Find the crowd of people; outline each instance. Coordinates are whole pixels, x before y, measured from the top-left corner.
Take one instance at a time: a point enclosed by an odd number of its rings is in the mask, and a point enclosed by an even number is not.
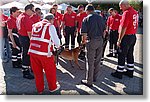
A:
[[[23,78],[30,79],[35,79],[37,91],[40,95],[44,90],[44,84],[43,69],[44,69],[46,76],[50,92],[54,92],[60,88],[60,86],[56,78],[56,67],[53,54],[54,46],[59,49],[62,44],[62,35],[65,39],[65,48],[69,48],[70,42],[71,44],[71,49],[75,48],[75,39],[77,36],[77,41],[79,46],[84,44],[84,50],[81,51],[79,58],[86,59],[86,78],[83,80],[81,80],[81,83],[89,87],[92,87],[93,82],[96,82],[100,69],[100,65],[104,59],[104,54],[107,43],[109,40],[109,53],[106,57],[113,57],[118,58],[118,64],[115,72],[111,73],[112,76],[121,79],[123,75],[127,75],[131,78],[133,77],[134,67],[134,57],[133,53],[136,40],[136,36],[135,36],[138,25],[138,13],[130,5],[127,0],[121,0],[119,4],[120,8],[123,12],[122,16],[113,8],[108,9],[108,13],[111,15],[107,18],[103,13],[97,14],[94,12],[95,8],[92,4],[89,4],[84,8],[83,4],[78,6],[78,14],[72,10],[72,6],[67,6],[66,11],[63,15],[57,11],[59,5],[54,4],[47,14],[42,17],[42,13],[40,8],[34,8],[34,4],[29,4],[24,8],[24,12],[20,12],[20,10],[16,7],[10,8],[10,18],[3,14],[1,14],[2,21],[1,26],[3,35],[2,36],[2,60],[5,64],[11,59],[13,68],[22,68]],[[127,66],[124,65],[127,60]],[[70,41],[71,36],[71,42]]]

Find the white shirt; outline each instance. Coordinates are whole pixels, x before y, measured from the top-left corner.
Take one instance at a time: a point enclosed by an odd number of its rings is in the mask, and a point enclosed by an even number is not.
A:
[[[60,47],[60,41],[57,34],[56,29],[54,26],[55,25],[51,25],[49,28],[49,31],[52,41],[57,48]]]

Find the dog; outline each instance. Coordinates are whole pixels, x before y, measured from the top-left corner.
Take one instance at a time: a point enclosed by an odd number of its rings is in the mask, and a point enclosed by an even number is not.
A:
[[[78,61],[78,57],[81,51],[84,47],[85,46],[81,45],[78,47],[74,48],[70,50],[65,48],[60,52],[59,57],[62,57],[64,59],[69,60],[72,66],[73,67],[74,67],[72,63],[73,60],[77,66],[82,70],[83,70],[80,66]]]

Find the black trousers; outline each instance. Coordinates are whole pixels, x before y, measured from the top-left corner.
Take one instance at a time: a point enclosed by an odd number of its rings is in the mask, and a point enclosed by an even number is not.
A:
[[[78,44],[81,45],[82,36],[79,32],[78,34],[77,39]]]
[[[65,35],[65,40],[66,48],[70,48],[69,47],[70,35],[71,37],[71,48],[74,48],[75,46],[75,36],[76,38],[75,33],[75,27],[71,27],[67,26],[65,28],[66,37]]]
[[[110,30],[110,35],[109,42],[110,46],[109,44],[109,50],[112,52],[114,49],[116,52],[117,48],[117,43],[118,37],[119,33],[118,35],[118,30]]]
[[[104,55],[107,43],[109,39],[109,34],[107,33],[105,37],[104,39],[103,37],[103,49],[102,54],[102,58],[104,58]]]
[[[134,57],[133,53],[134,49],[134,46],[136,42],[136,35],[134,34],[130,35],[125,35],[122,40],[121,43],[120,48],[118,52],[118,66],[122,66],[122,69],[124,65],[125,67],[125,62],[127,59],[127,64],[134,64]]]
[[[13,33],[14,40],[16,44],[16,48],[13,47],[12,42],[9,37],[9,42],[11,47],[12,53],[12,60],[13,68],[15,66],[19,66],[21,63],[21,47],[19,39],[19,35],[17,33]]]
[[[30,44],[30,40],[28,36],[19,36],[20,43],[22,48],[22,70],[25,71],[29,70],[30,66],[30,55],[29,57],[28,52]]]

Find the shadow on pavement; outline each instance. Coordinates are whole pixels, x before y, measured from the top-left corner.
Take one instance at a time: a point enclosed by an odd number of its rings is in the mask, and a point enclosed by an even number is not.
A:
[[[96,82],[94,82],[94,84],[92,88],[90,88],[86,86],[81,84],[81,80],[85,78],[85,70],[86,72],[85,65],[85,61],[83,60],[79,60],[79,63],[84,70],[81,70],[75,65],[74,69],[71,65],[70,62],[65,60],[59,59],[59,64],[57,67],[57,79],[59,82],[61,86],[61,89],[57,92],[52,94],[53,95],[61,95],[59,94],[68,95],[88,95],[90,94],[95,95],[99,94],[100,95],[122,95],[120,94],[127,95],[139,95],[143,94],[143,82],[142,73],[143,65],[139,63],[135,63],[135,74],[134,78],[129,78],[125,76],[124,75],[122,80],[114,78],[110,75],[114,70],[115,69],[110,67],[112,66],[109,66],[103,65],[100,70],[99,76]],[[4,81],[5,79],[6,87],[6,93],[4,94],[11,95],[35,95],[37,94],[35,84],[35,80],[28,80],[23,78],[22,75],[21,69],[12,68],[11,62],[7,63],[3,63],[3,67],[5,74]],[[51,94],[48,90],[47,84],[46,81],[46,77],[45,79],[45,90],[43,94],[44,95],[49,95]],[[105,61],[117,65],[117,62],[113,60],[106,58],[105,57]]]
[[[59,61],[60,64],[62,68],[64,68],[68,72],[64,72],[63,72],[59,70],[58,72],[60,76],[58,76],[58,81],[59,79],[62,87],[62,94],[83,94],[81,95],[88,94],[94,94],[105,95],[109,94],[118,95],[123,94],[138,95],[143,93],[143,87],[142,89],[143,83],[143,79],[135,76],[134,78],[129,78],[125,76],[124,75],[122,80],[114,78],[110,75],[114,70],[111,68],[107,66],[103,65],[101,69],[99,78],[98,78],[97,82],[94,83],[94,87],[90,88],[85,86],[80,83],[81,80],[85,78],[85,70],[84,70],[80,70],[77,68],[72,68],[69,62],[70,61],[63,60],[65,61]],[[106,59],[106,61],[107,61],[116,65],[117,65],[117,62],[109,59]],[[84,69],[85,69],[85,65],[84,61],[80,61],[80,65],[82,65]],[[138,66],[142,66],[142,64],[135,63],[137,64],[134,64]],[[73,75],[68,74],[68,73],[69,72],[70,73]],[[140,72],[139,74],[141,74]]]
[[[6,85],[6,93],[4,94],[11,95],[17,95],[30,94],[34,94],[36,93],[35,84],[34,80],[29,80],[25,79],[22,77],[22,73],[21,68],[14,68],[12,67],[12,63],[10,60],[9,63],[2,63],[5,74],[4,78]]]

